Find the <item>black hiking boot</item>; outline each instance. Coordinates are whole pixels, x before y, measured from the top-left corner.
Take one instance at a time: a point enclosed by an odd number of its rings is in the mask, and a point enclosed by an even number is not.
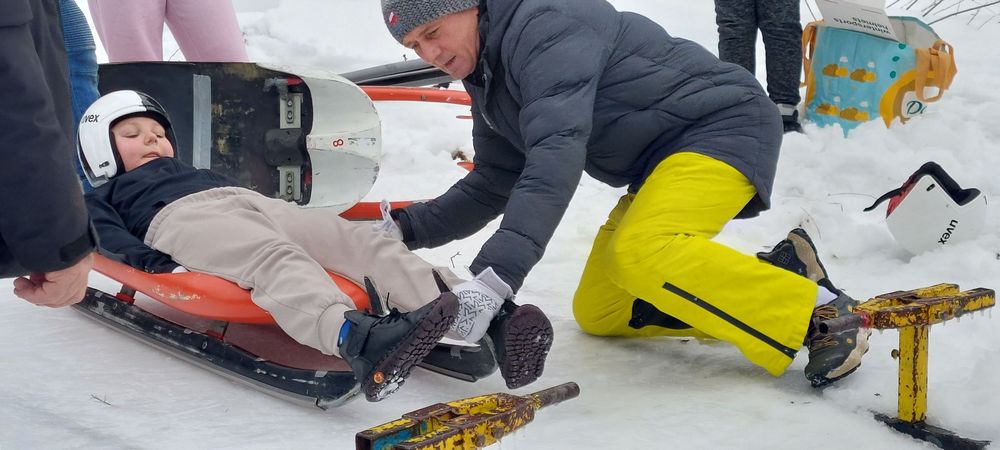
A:
[[[404,313],[394,309],[387,315],[380,317],[367,314],[361,311],[348,311],[344,316],[352,325],[339,347],[342,356],[350,365],[368,401],[376,402],[381,400],[398,389],[409,375],[412,367],[420,362],[434,347],[451,326],[458,308],[457,298],[452,293],[443,293],[440,297],[415,311]]]
[[[822,387],[853,373],[860,365],[861,358],[868,350],[868,338],[871,333],[870,329],[860,328],[833,334],[820,334],[817,329],[818,322],[833,319],[852,312],[858,302],[845,294],[833,285],[824,266],[818,258],[816,247],[806,232],[799,227],[790,231],[785,239],[775,245],[772,251],[757,253],[758,258],[771,264],[809,279],[838,296],[832,302],[815,308],[812,315],[804,343],[809,348],[809,360],[804,372],[813,387]]]
[[[872,331],[866,328],[853,329],[833,334],[822,334],[817,331],[818,322],[834,319],[852,312],[859,302],[841,292],[836,299],[829,303],[815,308],[807,331],[806,344],[809,350],[809,360],[804,370],[805,376],[815,388],[826,386],[853,373],[860,365],[862,356],[869,350],[868,339]]]
[[[501,373],[509,389],[515,389],[534,382],[543,373],[545,360],[552,344],[553,330],[550,321],[540,309],[533,305],[527,304],[518,306],[513,301],[505,300],[500,310],[491,322],[487,333],[493,341],[495,354]]]
[[[789,232],[786,238],[775,245],[771,252],[759,252],[756,256],[761,260],[809,279],[826,288],[838,296],[843,293],[833,285],[824,266],[819,259],[815,245],[804,229],[796,228]]]

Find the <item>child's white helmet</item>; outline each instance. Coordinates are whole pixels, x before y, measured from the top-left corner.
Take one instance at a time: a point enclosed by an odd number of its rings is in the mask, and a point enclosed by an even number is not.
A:
[[[144,93],[132,90],[121,90],[106,94],[98,99],[89,107],[81,118],[78,129],[78,155],[82,166],[90,184],[95,188],[125,171],[110,128],[121,119],[136,115],[145,115],[156,120],[164,127],[167,138],[176,149],[176,140],[166,111],[156,100]]]
[[[976,237],[984,227],[987,199],[979,190],[974,188],[964,189],[935,162],[927,162],[908,178],[902,186],[883,195],[864,211],[870,211],[885,200],[890,199],[886,216],[887,225],[896,242],[914,255],[952,243]]]

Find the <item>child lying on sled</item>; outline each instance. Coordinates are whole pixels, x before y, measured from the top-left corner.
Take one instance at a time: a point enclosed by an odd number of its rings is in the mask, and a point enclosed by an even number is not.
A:
[[[515,388],[531,383],[541,374],[551,342],[551,323],[535,305],[514,305],[511,290],[490,268],[465,282],[449,270],[434,267],[408,250],[404,244],[367,224],[350,222],[324,208],[303,208],[238,186],[236,181],[209,170],[195,168],[173,157],[175,141],[166,112],[156,100],[138,91],[115,91],[100,98],[87,110],[79,126],[79,157],[94,188],[85,198],[100,239],[101,251],[134,267],[152,273],[194,271],[214,275],[249,289],[252,301],[270,313],[281,328],[296,341],[348,361],[369,401],[378,401],[395,390],[444,334],[474,343],[488,333],[495,343],[497,360],[508,387]],[[328,276],[327,269],[354,281],[370,278],[393,311],[379,318],[359,310]],[[435,277],[435,271],[451,290],[442,294]]]

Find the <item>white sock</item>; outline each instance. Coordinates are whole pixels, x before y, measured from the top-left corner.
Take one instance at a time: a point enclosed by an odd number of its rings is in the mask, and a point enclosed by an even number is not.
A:
[[[827,304],[835,300],[838,296],[823,286],[818,286],[817,297],[815,305],[817,307]]]
[[[791,116],[797,109],[796,105],[782,104],[778,104],[779,113],[783,116]]]

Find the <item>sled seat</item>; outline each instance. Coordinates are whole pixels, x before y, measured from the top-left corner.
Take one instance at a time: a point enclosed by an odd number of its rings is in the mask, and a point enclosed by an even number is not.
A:
[[[193,272],[153,274],[142,271],[95,253],[94,270],[120,283],[125,287],[141,292],[155,300],[185,313],[208,319],[230,322],[256,324],[275,324],[274,320],[269,313],[252,302],[249,291],[240,287],[235,283],[208,274]],[[343,292],[351,298],[358,309],[369,309],[368,297],[364,289],[354,282],[336,273],[328,272],[331,278]],[[120,293],[119,299],[131,302],[130,295]]]
[[[251,301],[249,291],[232,282],[211,275],[193,272],[153,274],[142,271],[95,253],[94,270],[122,284],[126,288],[141,292],[157,301],[180,311],[206,319],[249,324],[276,324],[269,313]],[[368,295],[362,286],[336,273],[327,271],[341,291],[352,299],[358,309],[370,310]],[[380,202],[358,202],[340,214],[344,219],[356,221],[381,220]],[[390,201],[390,209],[402,208],[411,205],[413,201]],[[118,298],[127,302],[133,301],[130,294],[119,293]]]

